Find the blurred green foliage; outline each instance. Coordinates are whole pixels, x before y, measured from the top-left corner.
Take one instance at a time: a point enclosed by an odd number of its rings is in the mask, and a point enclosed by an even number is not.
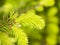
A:
[[[60,27],[60,0],[0,0],[0,45],[60,45],[60,29],[59,31]]]

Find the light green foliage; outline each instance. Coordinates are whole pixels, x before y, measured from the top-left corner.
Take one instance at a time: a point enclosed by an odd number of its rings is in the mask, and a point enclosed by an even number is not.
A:
[[[59,31],[58,25],[51,23],[49,24],[48,24],[47,28],[48,34],[57,35]],[[51,27],[51,25],[52,25],[52,26]]]
[[[50,35],[52,36],[47,36],[47,39],[46,37],[47,44],[45,45],[56,45],[57,39],[58,38],[54,35],[55,36]]]
[[[13,32],[15,35],[15,40],[17,45],[28,45],[28,40],[27,35],[23,32],[24,31],[17,26],[19,25],[15,25],[13,26],[12,27]]]
[[[46,7],[49,7],[54,5],[55,4],[55,0],[41,0],[40,3],[42,5]]]
[[[21,16],[16,19],[16,23],[19,23],[20,24],[22,29],[28,34],[29,37],[30,35],[30,38],[33,38],[41,40],[40,30],[41,31],[42,31],[41,28],[42,30],[45,26],[45,23],[43,19],[41,18],[43,17],[38,16],[32,12],[34,12],[34,10],[31,10],[29,11],[25,14],[21,14]],[[31,32],[32,32],[32,33],[31,34]]]
[[[12,12],[13,6],[14,5],[7,3],[6,4],[5,3],[3,7],[2,5],[2,11],[5,13],[9,13],[11,10]]]
[[[18,1],[14,0],[6,0],[6,3],[9,3],[13,5],[13,7],[18,8],[18,6],[22,6],[23,5],[24,7],[25,3],[25,0],[16,0]],[[21,3],[23,4],[20,4]]]
[[[49,9],[48,12],[47,12],[49,17],[53,17],[54,16],[58,13],[58,11],[57,7],[53,7]]]
[[[7,34],[3,32],[0,31],[0,45],[14,45],[11,41]]]
[[[37,6],[36,9],[39,13],[40,12],[44,11],[44,7],[42,6]]]
[[[58,17],[49,17],[48,20],[50,23],[58,24],[59,22],[59,21]]]
[[[16,19],[16,22],[21,24],[21,26],[31,28],[31,29],[35,28],[39,30],[43,29],[45,25],[45,23],[43,19],[41,18],[43,17],[38,16],[31,11],[33,10],[28,11],[26,14],[21,14],[21,16]]]

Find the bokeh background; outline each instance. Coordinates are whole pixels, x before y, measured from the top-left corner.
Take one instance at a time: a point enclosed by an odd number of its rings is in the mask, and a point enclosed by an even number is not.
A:
[[[60,45],[60,0],[0,0],[0,45]]]

